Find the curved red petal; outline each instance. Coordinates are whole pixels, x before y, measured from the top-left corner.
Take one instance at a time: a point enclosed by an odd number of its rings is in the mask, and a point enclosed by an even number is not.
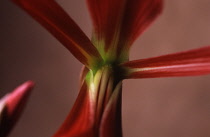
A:
[[[62,43],[78,60],[87,66],[89,66],[93,65],[91,61],[93,60],[97,60],[101,58],[100,55],[96,49],[92,44],[88,38],[77,25],[60,6],[53,0],[13,0],[14,2],[26,11],[43,26]]]
[[[25,103],[26,100],[30,94],[31,89],[34,87],[34,83],[32,81],[28,81],[24,83],[17,88],[10,94],[8,96],[6,100],[7,104],[6,102],[7,105],[8,115],[13,115],[15,112],[17,108],[18,110],[19,104],[20,106],[22,101],[23,102]]]
[[[131,43],[150,25],[158,16],[162,11],[163,7],[163,0],[127,0],[126,6],[125,7],[124,14],[122,22],[121,35],[120,40],[122,40],[126,39]],[[129,45],[131,45],[130,43]]]
[[[79,85],[79,87],[81,87],[85,79],[87,74],[88,74],[89,70],[86,66],[82,66],[82,68],[80,72]]]
[[[18,87],[11,93],[7,95],[3,98],[3,101],[5,105],[5,109],[3,113],[4,113],[2,118],[0,122],[0,136],[7,136],[13,127],[15,123],[16,123],[22,112],[33,87],[34,87],[34,83],[31,81],[29,81],[24,83]]]
[[[105,46],[106,50],[112,47],[113,49],[113,42],[117,47],[118,53],[120,53],[123,48],[127,48],[126,51],[132,43],[156,18],[161,12],[163,7],[163,1],[161,0],[87,0],[88,5],[92,18],[94,26],[95,35],[96,39],[100,41],[103,40],[105,41]]]
[[[206,74],[210,74],[210,46],[206,46],[208,47],[204,47],[197,49],[195,49],[178,53],[170,54],[157,57],[132,61],[122,64],[122,66],[126,68],[126,70],[128,73],[126,77],[129,78],[148,78],[163,77],[184,76],[202,75]]]
[[[94,30],[96,34],[96,39],[101,40],[105,40],[106,46],[109,47],[114,38],[114,36],[118,31],[122,16],[121,18],[121,16],[123,12],[124,6],[124,2],[125,4],[126,0],[87,0],[87,2],[89,9],[93,22],[94,26]]]
[[[55,137],[95,137],[94,126],[94,111],[93,100],[90,100],[90,95],[86,82],[84,82],[81,88],[80,92],[76,101],[70,113],[60,128],[54,136]]]

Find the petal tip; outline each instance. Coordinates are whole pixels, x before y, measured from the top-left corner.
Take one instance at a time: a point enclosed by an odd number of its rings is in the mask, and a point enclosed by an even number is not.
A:
[[[34,86],[35,85],[33,81],[28,81],[24,83],[15,89],[14,89],[12,93],[9,93],[6,97],[6,103],[8,111],[9,115],[10,114],[14,113],[15,110],[23,99],[24,101],[25,102],[29,95],[30,95],[31,91]]]
[[[28,81],[19,86],[10,93],[5,96],[1,99],[0,100],[0,137],[4,137],[8,136],[8,135],[14,126],[21,114],[23,110],[29,96],[33,87],[34,87],[34,82],[32,81]]]

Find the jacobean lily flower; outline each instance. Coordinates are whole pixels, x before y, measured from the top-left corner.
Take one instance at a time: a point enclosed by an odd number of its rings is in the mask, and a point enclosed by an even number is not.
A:
[[[142,59],[134,61],[129,61],[129,49],[133,43],[158,16],[161,12],[163,7],[163,0],[86,0],[94,26],[92,38],[90,41],[88,38],[77,25],[59,5],[53,0],[12,0],[18,5],[26,11],[43,26],[65,46],[84,66],[81,76],[81,85],[78,97],[70,113],[60,128],[53,137],[122,137],[121,118],[121,105],[122,83],[122,79],[141,78],[148,78],[176,76],[187,76],[209,74],[210,72],[210,47],[204,47],[183,52],[146,59]]]
[[[3,137],[7,136],[11,130],[14,126],[21,114],[23,110],[32,89],[34,85],[34,83],[30,81],[24,83],[15,89],[13,92],[6,95],[1,99],[0,100],[0,136]]]

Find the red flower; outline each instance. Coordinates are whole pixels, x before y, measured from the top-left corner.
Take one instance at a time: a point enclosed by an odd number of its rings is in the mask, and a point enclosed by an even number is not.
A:
[[[27,101],[27,100],[34,85],[34,83],[30,81],[24,83],[18,87],[11,93],[7,94],[5,97],[0,100],[0,136],[3,137],[8,135],[11,130],[14,126],[21,114]]]
[[[84,68],[81,77],[81,89],[78,97],[71,112],[59,130],[54,136],[57,137],[122,137],[121,120],[121,102],[122,80],[129,78],[149,78],[175,76],[186,76],[208,74],[210,73],[210,46],[206,47],[178,53],[133,61],[129,61],[129,50],[132,44],[158,16],[161,12],[163,7],[163,0],[86,0],[88,5],[93,22],[94,28],[91,41],[67,14],[54,0],[12,0],[25,10],[63,44],[80,62],[84,64]]]

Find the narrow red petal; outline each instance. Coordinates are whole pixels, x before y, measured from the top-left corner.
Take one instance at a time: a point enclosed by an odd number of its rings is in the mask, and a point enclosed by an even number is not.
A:
[[[204,47],[183,52],[166,55],[151,58],[132,61],[122,64],[122,66],[126,68],[126,70],[128,73],[126,77],[127,78],[148,78],[163,77],[184,76],[202,75],[206,74],[210,74],[210,46],[206,46],[208,47]]]
[[[22,102],[24,102],[24,104],[29,95],[31,90],[34,86],[34,83],[31,81],[27,81],[29,82],[26,82],[17,88],[10,94],[9,95],[6,100],[7,104],[8,112],[9,115],[13,115],[18,107],[21,103]]]
[[[76,101],[70,113],[67,117],[65,121],[57,132],[54,136],[55,137],[95,137],[94,126],[94,112],[95,110],[93,104],[93,100],[90,100],[90,96],[86,82],[84,82],[81,88],[80,92]]]
[[[124,12],[124,16],[122,22],[122,28],[120,41],[121,40],[127,39],[131,44],[150,24],[159,16],[162,11],[163,7],[163,0],[127,0],[127,1]]]
[[[163,7],[163,1],[161,0],[87,0],[87,1],[89,8],[93,21],[96,36],[95,36],[99,41],[104,39],[105,43],[106,49],[109,49],[113,45],[113,41],[116,47],[117,46],[118,53],[120,53],[123,47],[124,48],[128,48],[126,49],[127,51],[129,47],[138,36],[152,23],[161,12]]]
[[[0,121],[2,125],[0,125],[1,127],[0,132],[0,136],[7,136],[10,131],[13,127],[15,123],[16,123],[22,112],[33,87],[34,87],[34,83],[30,81],[24,83],[17,88],[11,93],[7,95],[3,98],[3,102],[5,102],[5,111],[3,115],[3,119]]]
[[[43,26],[62,43],[77,59],[87,66],[91,66],[92,60],[96,60],[101,58],[98,52],[94,46],[92,44],[88,38],[76,24],[60,6],[53,0],[13,0],[14,2],[26,11]]]
[[[81,87],[85,79],[87,74],[88,74],[89,70],[86,66],[83,66],[80,73],[79,83],[79,87]]]
[[[109,47],[114,38],[115,34],[119,31],[120,23],[122,16],[123,11],[126,0],[87,0],[87,2],[89,9],[93,22],[94,26],[94,30],[96,34],[96,38],[99,40],[105,40],[106,42],[106,46]]]

